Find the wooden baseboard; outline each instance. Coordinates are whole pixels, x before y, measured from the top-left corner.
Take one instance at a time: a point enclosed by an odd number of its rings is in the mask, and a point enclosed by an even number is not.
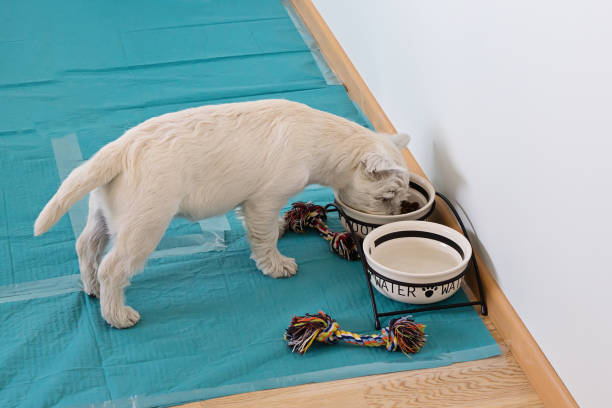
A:
[[[475,253],[488,303],[490,319],[500,333],[536,391],[546,406],[555,407],[577,407],[577,404],[503,293],[480,256]],[[310,0],[291,0],[292,5],[314,38],[331,68],[346,87],[350,97],[356,102],[371,122],[377,131],[392,133],[397,132],[338,42],[335,37]],[[442,222],[456,229],[459,227],[451,213],[440,200],[437,202],[438,216]],[[427,177],[407,148],[403,153],[410,170],[421,175]]]

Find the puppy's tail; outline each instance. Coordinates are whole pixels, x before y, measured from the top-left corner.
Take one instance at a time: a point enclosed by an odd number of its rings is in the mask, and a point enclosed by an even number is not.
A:
[[[69,175],[63,182],[56,193],[42,210],[34,224],[34,235],[37,236],[43,234],[57,222],[70,208],[73,204],[84,197],[87,193],[100,186],[107,184],[115,178],[121,171],[124,146],[124,142],[120,139],[105,146],[90,159],[72,171]]]

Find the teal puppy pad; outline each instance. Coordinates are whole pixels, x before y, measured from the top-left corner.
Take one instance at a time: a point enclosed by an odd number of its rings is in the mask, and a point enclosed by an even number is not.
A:
[[[69,171],[129,128],[152,116],[200,105],[282,97],[342,116],[366,126],[371,126],[340,85],[335,85],[306,34],[297,30],[280,0],[248,0],[113,1],[83,2],[76,0],[59,2],[7,0],[0,15],[0,176],[0,405],[9,407],[78,406],[132,407],[161,406],[248,391],[394,371],[436,366],[499,354],[499,349],[472,308],[417,315],[417,320],[428,325],[429,341],[423,350],[412,358],[378,349],[317,345],[305,356],[292,355],[281,337],[293,315],[325,310],[349,330],[370,332],[373,325],[367,288],[359,263],[344,261],[329,252],[328,243],[312,232],[300,235],[289,233],[279,242],[280,251],[297,259],[300,271],[293,279],[273,280],[262,275],[251,260],[242,224],[234,212],[197,224],[175,219],[142,274],[136,276],[127,292],[128,303],[141,312],[142,320],[133,328],[121,331],[112,329],[100,318],[99,302],[82,293],[74,244],[86,216],[86,202],[77,205],[44,236],[32,237],[33,221]],[[298,197],[324,204],[332,200],[331,190],[313,185]],[[382,309],[389,310],[402,306],[377,295]],[[329,225],[338,231],[342,226],[333,218]],[[452,301],[465,298],[461,292]]]
[[[143,273],[136,276],[127,291],[128,303],[141,312],[142,320],[129,330],[113,330],[101,319],[98,300],[87,297],[76,284],[72,293],[0,303],[1,325],[10,328],[0,334],[1,389],[0,398],[16,406],[84,405],[125,407],[158,406],[257,390],[389,372],[432,367],[497,355],[500,350],[473,308],[418,314],[416,320],[427,325],[428,341],[422,351],[409,358],[400,353],[390,353],[378,348],[315,344],[304,357],[291,352],[281,336],[293,315],[323,310],[331,314],[345,329],[365,333],[373,331],[372,312],[361,264],[346,261],[332,254],[326,242],[313,232],[301,234],[287,233],[278,243],[284,255],[295,257],[300,268],[294,278],[276,280],[263,276],[249,258],[249,249],[240,220],[232,212],[226,216],[232,228],[226,250],[189,256],[165,257],[151,260]],[[319,186],[312,186],[293,200],[312,200],[323,205],[333,199],[332,191]],[[382,311],[405,306],[376,295]],[[465,301],[465,295],[461,292],[447,302]],[[337,219],[330,219],[329,226],[337,230],[341,228]]]

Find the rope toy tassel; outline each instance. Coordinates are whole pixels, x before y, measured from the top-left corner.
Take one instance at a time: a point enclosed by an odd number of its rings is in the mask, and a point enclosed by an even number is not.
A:
[[[403,317],[391,320],[388,327],[383,328],[380,334],[363,335],[341,330],[339,324],[328,315],[321,311],[317,314],[307,314],[303,316],[294,316],[289,326],[286,330],[284,337],[292,351],[304,355],[315,341],[331,344],[335,344],[340,342],[369,347],[385,347],[387,351],[401,351],[406,355],[417,353],[424,345],[426,341],[426,336],[424,332],[425,325],[416,323],[408,317]]]
[[[355,260],[359,259],[359,255],[357,247],[350,233],[346,232],[342,233],[332,232],[325,223],[327,219],[327,213],[324,207],[315,204],[311,202],[296,202],[292,204],[292,209],[288,211],[284,214],[284,219],[285,229],[290,229],[295,232],[299,233],[303,233],[306,228],[316,229],[325,240],[329,241],[330,250],[346,260]]]

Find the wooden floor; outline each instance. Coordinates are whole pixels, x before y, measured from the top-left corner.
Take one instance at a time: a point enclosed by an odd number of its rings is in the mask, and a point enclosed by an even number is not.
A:
[[[183,405],[182,408],[243,407],[294,407],[299,408],[318,407],[410,407],[468,407],[473,408],[484,407],[523,408],[544,406],[501,337],[488,318],[484,316],[483,320],[502,349],[502,355],[486,359],[456,364],[444,367],[363,377],[316,384],[308,384],[299,386],[241,394]]]

